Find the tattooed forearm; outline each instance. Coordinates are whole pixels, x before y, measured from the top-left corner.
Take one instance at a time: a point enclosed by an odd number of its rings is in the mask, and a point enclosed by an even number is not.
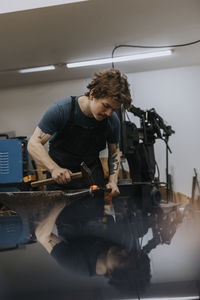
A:
[[[51,239],[47,242],[53,247],[56,245],[56,241],[55,241]]]
[[[38,138],[41,139],[46,135],[45,133],[41,131],[40,136],[39,134]]]
[[[109,171],[110,175],[111,175],[115,174],[118,170],[119,168],[119,164],[118,155],[116,154],[112,155],[114,156],[109,156],[108,161]]]

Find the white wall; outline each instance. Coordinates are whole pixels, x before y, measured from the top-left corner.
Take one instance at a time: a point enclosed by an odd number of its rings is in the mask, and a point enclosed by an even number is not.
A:
[[[200,147],[199,121],[200,103],[199,99],[200,91],[200,66],[193,67],[181,68],[128,74],[128,78],[131,86],[131,90],[134,97],[134,105],[139,107],[144,110],[154,107],[159,115],[170,124],[177,133],[169,139],[169,145],[173,152],[170,156],[169,168],[174,172],[175,189],[190,196],[192,183],[193,169],[195,166],[200,172],[200,157],[199,159]],[[30,136],[46,108],[55,101],[66,96],[84,94],[88,79],[64,82],[60,82],[16,88],[0,90],[0,133],[15,130],[17,135],[23,135]],[[165,147],[163,141],[156,141],[156,156],[160,169],[163,181],[165,178]],[[139,121],[134,118],[135,122]]]
[[[135,97],[134,98],[134,105],[146,109],[155,108],[158,114],[172,126],[176,133],[169,138],[169,145],[173,153],[169,157],[169,168],[174,174],[174,180],[175,190],[186,194],[190,196],[191,195],[193,168],[197,168],[200,173],[200,135],[199,131],[200,113],[200,66],[172,69],[149,72],[133,74],[129,75],[129,81],[133,87]],[[160,140],[156,142],[156,158],[161,170],[162,178],[165,179],[165,146],[163,141]]]
[[[64,97],[72,95],[78,95],[83,93],[86,84],[84,80],[73,80],[73,81],[36,85],[17,88],[7,89],[0,90],[0,133],[7,131],[15,130],[17,135],[24,135],[29,137],[32,133],[38,122],[47,108],[54,102]]]

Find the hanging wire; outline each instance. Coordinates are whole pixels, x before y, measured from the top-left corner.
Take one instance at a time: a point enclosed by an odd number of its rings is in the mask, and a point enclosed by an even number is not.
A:
[[[127,47],[132,48],[141,48],[146,49],[150,48],[154,49],[169,48],[175,48],[188,46],[193,45],[199,43],[200,43],[200,40],[196,40],[196,41],[180,44],[168,45],[155,46],[151,45],[126,45],[122,44],[114,47],[112,51],[112,59],[114,56],[115,51],[119,48],[129,48]],[[114,64],[112,61],[112,68],[114,68]]]

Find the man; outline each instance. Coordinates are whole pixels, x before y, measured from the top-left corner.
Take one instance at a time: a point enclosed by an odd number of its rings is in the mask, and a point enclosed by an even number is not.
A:
[[[36,128],[28,144],[28,151],[36,161],[46,167],[52,177],[59,186],[67,183],[69,188],[74,188],[73,183],[70,184],[72,172],[80,171],[80,165],[83,160],[93,172],[93,176],[97,185],[104,185],[104,181],[103,170],[99,158],[99,152],[106,148],[106,141],[108,144],[108,156],[109,178],[106,187],[111,190],[111,197],[120,194],[117,185],[120,161],[119,141],[120,137],[120,123],[115,111],[119,109],[122,105],[126,108],[130,107],[131,101],[129,86],[126,77],[121,74],[119,70],[112,69],[103,72],[95,73],[93,80],[87,87],[90,90],[82,96],[65,98],[53,104],[46,112]],[[43,146],[48,141],[50,142],[49,155]],[[76,182],[76,187],[84,187],[84,182]]]
[[[120,265],[121,257],[125,258],[128,255],[126,250],[115,243],[111,242],[107,239],[100,238],[85,232],[84,227],[87,231],[87,226],[82,219],[80,228],[72,223],[70,233],[66,234],[64,239],[52,232],[57,218],[60,213],[65,206],[64,201],[60,200],[55,205],[44,219],[40,221],[36,228],[35,233],[38,241],[56,261],[56,262],[69,271],[77,274],[87,276],[104,275],[108,272],[111,272],[115,267]]]
[[[147,254],[137,247],[140,245],[136,242],[139,236],[137,236],[137,223],[134,216],[130,219],[120,219],[116,224],[109,215],[105,224],[103,211],[98,213],[91,207],[89,207],[90,213],[90,217],[88,218],[86,209],[84,214],[82,207],[79,207],[79,214],[75,207],[69,206],[65,207],[64,199],[56,202],[54,206],[42,220],[38,222],[35,230],[35,234],[38,241],[62,268],[71,273],[89,277],[92,276],[105,276],[109,279],[109,283],[119,288],[129,289],[133,290],[136,283],[141,290],[150,282],[150,261]],[[58,220],[63,211],[66,207],[69,214],[62,225],[62,220]],[[94,199],[95,203],[98,207],[98,199]],[[54,229],[55,223],[57,228],[57,234]]]

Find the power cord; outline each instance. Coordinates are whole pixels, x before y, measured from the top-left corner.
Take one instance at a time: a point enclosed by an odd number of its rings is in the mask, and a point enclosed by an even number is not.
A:
[[[115,51],[119,48],[127,48],[125,47],[134,48],[141,48],[146,49],[151,48],[155,49],[164,48],[175,48],[188,46],[193,45],[199,43],[200,43],[200,40],[196,40],[196,41],[180,44],[168,45],[157,46],[147,45],[122,45],[124,44],[116,46],[115,46],[112,51],[112,59],[114,56]],[[114,68],[114,64],[112,61],[112,68]]]

